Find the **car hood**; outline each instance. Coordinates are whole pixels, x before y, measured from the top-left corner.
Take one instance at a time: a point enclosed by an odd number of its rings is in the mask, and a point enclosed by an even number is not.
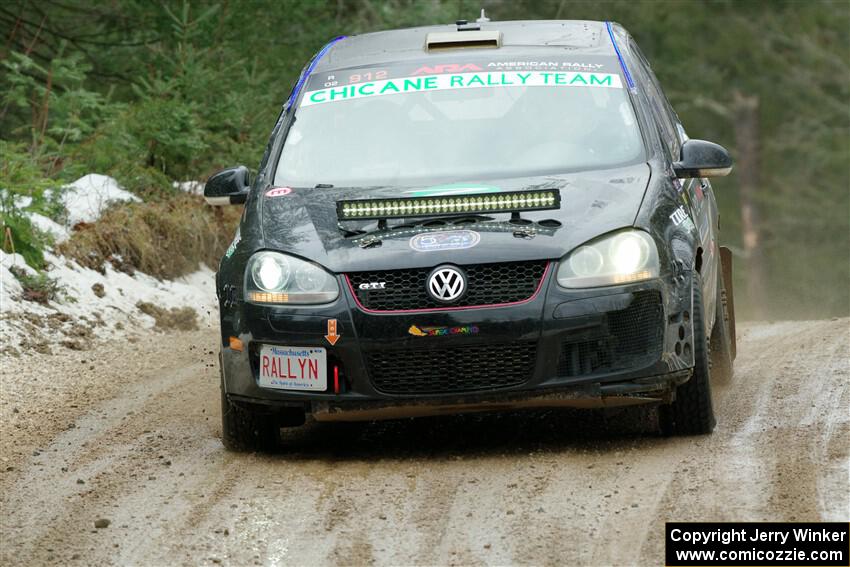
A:
[[[601,234],[632,225],[644,196],[650,176],[650,167],[644,163],[610,170],[460,184],[435,188],[419,187],[272,189],[259,197],[258,210],[262,233],[261,248],[283,251],[314,261],[337,273],[358,271],[426,267],[446,262],[462,264],[525,260],[558,259],[577,246]],[[433,190],[441,195],[466,193],[478,186],[491,191],[559,189],[561,196],[560,209],[524,212],[520,216],[531,224],[513,224],[508,213],[481,215],[493,220],[462,221],[442,217],[442,223],[418,219],[394,219],[389,221],[389,230],[377,230],[377,221],[346,221],[340,224],[350,231],[365,230],[366,234],[348,235],[338,226],[336,204],[340,200],[376,198],[398,198]],[[457,230],[474,231],[477,235],[462,234],[464,245],[417,252],[410,240],[420,234]]]

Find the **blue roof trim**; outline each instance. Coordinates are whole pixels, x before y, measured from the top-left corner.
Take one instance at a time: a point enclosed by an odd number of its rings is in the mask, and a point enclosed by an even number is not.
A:
[[[610,21],[606,21],[605,24],[621,67],[625,76],[629,89],[633,92],[637,91],[636,90],[635,84],[623,58],[619,49],[613,33],[612,25]]]
[[[326,44],[314,57],[305,71],[301,75],[284,107],[284,112],[288,110],[291,106],[296,101],[302,87],[320,60],[334,44],[348,36],[338,36]]]

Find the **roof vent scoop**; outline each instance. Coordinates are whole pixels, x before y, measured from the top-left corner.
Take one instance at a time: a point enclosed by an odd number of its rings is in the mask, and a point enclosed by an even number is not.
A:
[[[460,33],[454,32],[433,32],[426,35],[426,50],[433,51],[456,49],[481,48],[500,48],[502,40],[502,35],[500,31],[489,31],[471,30]]]

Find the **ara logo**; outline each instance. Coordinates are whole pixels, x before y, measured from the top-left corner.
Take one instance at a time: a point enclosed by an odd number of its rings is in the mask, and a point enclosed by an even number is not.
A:
[[[419,68],[413,74],[413,76],[428,74],[459,73],[470,71],[482,71],[483,69],[477,65],[469,63],[470,64],[437,64],[432,67],[427,65]]]
[[[480,233],[469,230],[456,230],[454,231],[438,231],[434,232],[417,234],[410,239],[409,244],[412,249],[419,252],[454,250],[466,249],[474,247],[480,242],[481,238]]]
[[[386,282],[368,282],[359,284],[359,289],[364,290],[380,290],[386,288]]]

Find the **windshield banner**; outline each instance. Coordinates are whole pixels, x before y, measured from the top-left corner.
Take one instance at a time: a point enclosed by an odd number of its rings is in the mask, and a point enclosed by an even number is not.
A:
[[[309,91],[305,93],[301,103],[302,107],[332,102],[396,94],[458,89],[543,86],[554,87],[571,87],[622,88],[620,76],[616,74],[586,71],[546,71],[531,70],[525,71],[473,72],[444,74],[437,74],[367,81]]]
[[[368,80],[354,84],[336,86],[305,92],[300,106],[309,106],[331,102],[386,95],[456,89],[466,89],[504,87],[596,87],[622,89],[623,85],[619,75],[611,73],[600,73],[589,71],[490,71],[492,72],[448,73],[378,80]]]

